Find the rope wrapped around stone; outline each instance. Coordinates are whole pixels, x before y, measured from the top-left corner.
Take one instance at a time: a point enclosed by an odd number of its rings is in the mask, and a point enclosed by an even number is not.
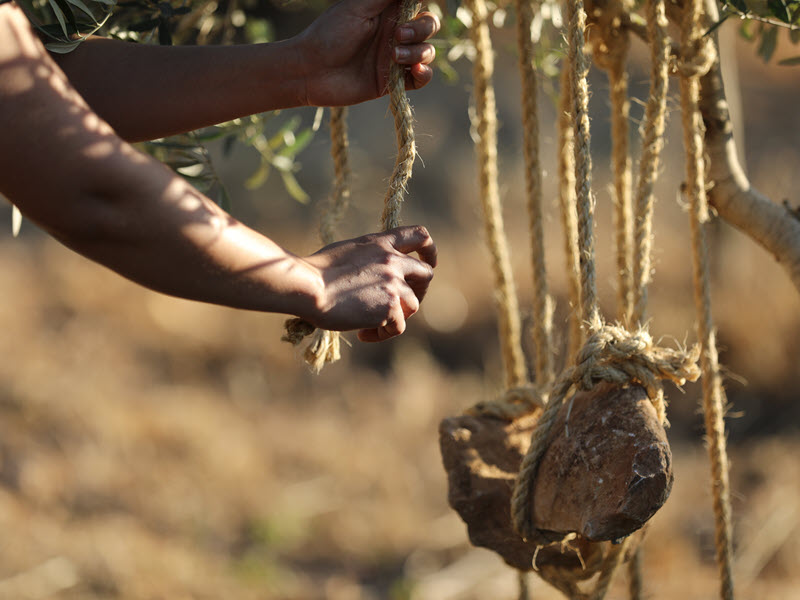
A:
[[[602,324],[593,330],[578,355],[576,364],[564,370],[554,386],[550,398],[532,434],[531,443],[518,474],[511,503],[512,521],[517,532],[526,540],[545,545],[552,543],[552,534],[545,538],[532,522],[531,505],[531,494],[538,465],[547,448],[551,432],[560,408],[571,390],[590,390],[596,382],[605,381],[621,386],[636,383],[644,388],[662,423],[666,423],[665,406],[661,381],[667,379],[681,386],[687,381],[695,381],[701,373],[697,365],[700,351],[697,345],[690,350],[665,348],[656,346],[648,332],[642,328],[632,333],[617,325]]]

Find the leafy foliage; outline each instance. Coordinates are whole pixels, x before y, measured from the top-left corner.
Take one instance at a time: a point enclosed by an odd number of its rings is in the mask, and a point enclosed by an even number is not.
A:
[[[743,20],[740,30],[741,36],[755,44],[757,53],[766,63],[772,59],[779,42],[779,33],[781,29],[787,29],[789,42],[796,46],[800,40],[800,0],[768,0],[764,2],[751,0],[723,0],[720,21],[711,29],[713,30],[730,17],[734,16]],[[800,64],[800,55],[778,61],[780,65],[791,66]]]

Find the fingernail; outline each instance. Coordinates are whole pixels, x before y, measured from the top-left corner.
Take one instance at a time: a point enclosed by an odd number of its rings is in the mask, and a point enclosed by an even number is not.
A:
[[[395,49],[395,56],[397,60],[401,60],[409,58],[410,54],[410,50],[408,48],[397,46]]]
[[[398,29],[397,36],[399,41],[404,42],[409,41],[413,38],[414,34],[413,28],[406,27],[402,27]]]

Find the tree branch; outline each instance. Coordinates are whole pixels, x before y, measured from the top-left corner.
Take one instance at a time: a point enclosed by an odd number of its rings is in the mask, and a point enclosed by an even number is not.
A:
[[[708,73],[701,78],[701,93],[700,108],[706,129],[705,136],[706,151],[709,161],[707,177],[713,186],[708,193],[709,201],[721,218],[747,235],[773,255],[779,264],[783,266],[795,287],[800,291],[800,220],[794,212],[772,201],[752,187],[738,159],[719,61],[719,52],[717,58]],[[717,22],[718,16],[716,4],[710,0],[708,8],[710,22]]]

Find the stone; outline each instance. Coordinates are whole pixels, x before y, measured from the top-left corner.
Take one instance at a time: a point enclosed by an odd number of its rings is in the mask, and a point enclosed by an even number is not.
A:
[[[535,556],[537,569],[545,565],[575,573],[576,579],[585,579],[597,572],[610,546],[605,540],[617,541],[639,530],[668,497],[672,482],[671,456],[665,433],[643,389],[638,386],[616,388],[601,382],[592,391],[576,393],[561,409],[547,449],[540,464],[532,494],[532,511],[536,527],[558,539],[573,533],[568,542],[539,548],[521,538],[513,529],[510,513],[510,502],[515,478],[540,412],[509,422],[491,417],[463,416],[444,419],[440,426],[440,447],[449,485],[448,501],[467,524],[469,538],[474,545],[494,550],[512,567],[522,570],[532,570]],[[627,551],[634,551],[642,535],[638,535]]]

